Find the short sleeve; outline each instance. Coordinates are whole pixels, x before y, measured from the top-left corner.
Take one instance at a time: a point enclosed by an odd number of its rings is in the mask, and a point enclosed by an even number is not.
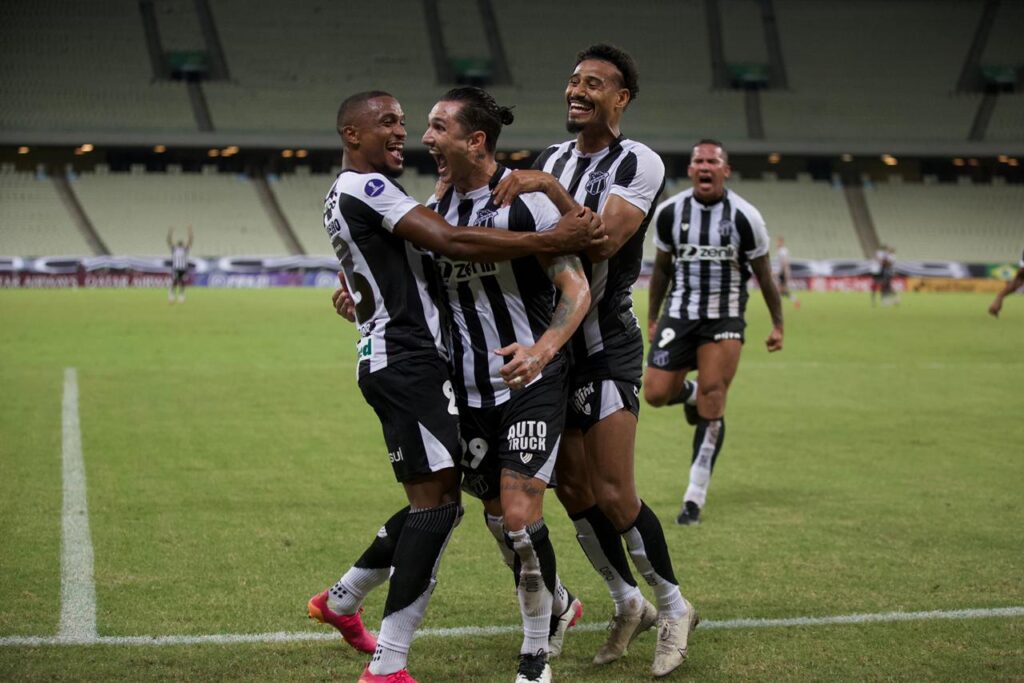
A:
[[[410,211],[420,205],[417,201],[408,195],[400,188],[384,176],[380,174],[373,173],[362,175],[358,181],[362,184],[355,189],[354,195],[382,216],[382,226],[390,232],[394,230],[394,226]]]
[[[535,228],[536,232],[543,232],[553,230],[557,225],[561,219],[561,215],[555,205],[545,194],[535,192],[521,195],[521,197],[532,215],[534,220]]]
[[[741,248],[749,261],[769,253],[769,238],[764,220],[759,212],[753,206],[748,205],[736,210],[735,222],[740,231],[741,237]]]
[[[629,152],[633,159],[624,159],[616,172],[615,179],[608,194],[620,196],[646,214],[649,210],[663,186],[665,173],[664,164],[658,155],[645,146],[638,146]]]
[[[672,253],[675,247],[674,242],[673,230],[676,214],[676,202],[672,198],[658,205],[653,218],[655,229],[653,232],[653,240],[657,249],[664,252]]]

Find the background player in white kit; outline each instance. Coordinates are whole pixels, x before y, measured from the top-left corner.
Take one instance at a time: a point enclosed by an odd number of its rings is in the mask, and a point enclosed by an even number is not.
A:
[[[775,254],[776,258],[778,289],[781,296],[788,299],[793,303],[795,308],[800,308],[800,302],[796,295],[791,292],[790,287],[792,280],[792,274],[789,250],[785,245],[783,236],[777,237],[777,246]]]
[[[175,303],[175,294],[177,289],[177,302],[182,304],[185,300],[185,293],[186,283],[189,267],[189,253],[192,247],[194,237],[192,225],[188,225],[187,229],[188,239],[184,240],[180,239],[175,242],[173,237],[174,229],[170,227],[167,237],[167,243],[171,251],[171,258],[172,280],[168,294],[169,303]]]
[[[586,250],[581,258],[591,285],[592,308],[571,342],[570,403],[563,446],[556,469],[557,495],[576,526],[578,540],[595,570],[604,577],[615,606],[607,640],[594,657],[595,664],[606,664],[623,656],[634,637],[658,623],[658,640],[651,672],[664,677],[686,660],[689,634],[699,621],[693,606],[682,597],[659,519],[637,494],[634,465],[644,339],[632,307],[631,289],[640,271],[645,231],[655,202],[664,185],[664,164],[650,148],[620,134],[621,115],[639,93],[637,67],[629,55],[616,47],[599,43],[578,53],[565,93],[567,129],[577,137],[544,150],[530,171],[517,171],[500,183],[494,196],[504,204],[521,192],[544,191],[564,213],[580,205],[599,212],[609,239],[606,245]],[[630,570],[622,544],[654,593],[657,608],[644,598]]]
[[[693,187],[662,202],[656,209],[654,237],[657,253],[649,291],[649,330],[650,348],[644,382],[644,399],[654,407],[680,403],[696,407],[696,429],[693,442],[689,482],[677,523],[696,524],[705,503],[710,477],[725,437],[724,413],[728,389],[736,373],[744,339],[744,315],[750,271],[755,275],[772,319],[772,329],[765,343],[769,352],[781,350],[784,335],[781,302],[771,274],[768,236],[761,214],[747,201],[724,187],[730,172],[727,155],[720,141],[704,139],[694,146],[688,171]],[[660,319],[659,313],[670,282],[674,284]],[[699,382],[688,382],[685,375],[696,368]]]

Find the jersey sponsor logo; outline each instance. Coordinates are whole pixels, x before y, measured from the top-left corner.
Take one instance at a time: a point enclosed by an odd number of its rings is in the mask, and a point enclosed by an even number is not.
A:
[[[599,195],[606,189],[608,181],[609,175],[608,171],[594,171],[588,176],[588,180],[585,187],[587,193],[595,196]]]
[[[451,261],[447,259],[439,259],[438,267],[441,279],[448,284],[466,282],[490,275],[496,275],[500,270],[498,264],[492,263],[486,263]]]
[[[385,188],[385,184],[383,180],[374,178],[368,181],[364,187],[364,191],[368,197],[375,197],[381,194]]]
[[[546,452],[547,423],[543,421],[533,420],[524,420],[511,425],[507,433],[506,438],[509,451],[521,451],[520,458],[526,465],[532,458],[532,454],[524,453],[525,451]]]
[[[654,350],[651,355],[651,364],[657,366],[664,366],[668,364],[670,352],[667,350]]]
[[[404,459],[403,454],[401,447],[400,447],[395,451],[389,451],[388,453],[389,461],[393,464],[400,462]]]
[[[494,227],[494,219],[498,216],[498,211],[494,209],[487,209],[485,208],[478,212],[474,225],[484,227]]]
[[[742,340],[743,336],[740,332],[721,332],[714,335],[714,341],[731,340]]]
[[[372,356],[373,338],[371,337],[362,337],[357,343],[357,362],[368,359]]]
[[[687,244],[681,246],[677,251],[677,256],[680,260],[687,261],[722,261],[735,260],[736,256],[736,249],[733,245],[721,246],[705,246]]]
[[[592,409],[588,400],[590,396],[594,394],[595,390],[593,381],[579,388],[574,394],[573,399],[574,409],[578,412],[590,416]]]
[[[722,240],[730,240],[735,230],[735,225],[733,221],[728,219],[723,219],[719,224],[718,230]]]

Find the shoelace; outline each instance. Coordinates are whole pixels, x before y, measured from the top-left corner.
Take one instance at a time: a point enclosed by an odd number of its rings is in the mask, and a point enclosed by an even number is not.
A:
[[[539,650],[536,654],[519,654],[519,673],[524,674],[529,679],[538,681],[543,673],[546,662],[545,654],[543,650]]]

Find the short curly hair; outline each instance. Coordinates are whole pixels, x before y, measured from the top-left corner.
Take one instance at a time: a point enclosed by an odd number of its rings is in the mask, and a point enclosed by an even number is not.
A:
[[[578,66],[583,61],[590,59],[597,59],[605,61],[616,67],[620,74],[623,86],[630,91],[630,103],[637,98],[639,93],[639,77],[636,62],[627,52],[613,45],[602,43],[592,45],[577,53],[574,66]]]

